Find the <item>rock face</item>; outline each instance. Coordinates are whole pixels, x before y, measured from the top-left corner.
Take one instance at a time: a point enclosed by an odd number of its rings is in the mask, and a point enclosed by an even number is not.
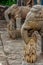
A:
[[[43,6],[39,5],[35,5],[35,7],[34,5],[28,14],[27,13],[26,19],[21,29],[21,33],[22,37],[24,40],[27,46],[30,41],[32,36],[32,35],[34,32],[35,31],[40,32],[37,34],[35,34],[38,41],[36,41],[36,46],[40,48],[41,51],[40,45],[37,44],[41,44],[41,41],[40,34],[42,38],[43,36]],[[37,51],[36,56],[38,52],[37,50],[39,49],[36,50],[35,48],[36,52]],[[30,59],[28,57],[25,59]],[[39,37],[37,37],[38,34]],[[40,41],[39,39],[40,37]],[[32,39],[33,39],[33,38],[32,37]],[[30,44],[31,44],[31,43],[30,42]],[[34,44],[33,45],[34,47]],[[31,47],[31,46],[30,45],[30,47]],[[27,48],[28,50],[28,47]],[[33,50],[32,51],[33,53]],[[39,52],[39,54],[40,54],[40,53]],[[33,60],[33,59],[32,58],[32,60]]]
[[[25,20],[27,14],[30,10],[30,7],[28,6],[20,6],[20,7],[16,5],[13,5],[5,11],[5,17],[7,22],[9,22],[7,27],[8,31],[10,37],[16,39],[14,38],[21,37],[21,27],[23,22],[20,20]],[[10,18],[9,19],[9,17],[10,17]]]

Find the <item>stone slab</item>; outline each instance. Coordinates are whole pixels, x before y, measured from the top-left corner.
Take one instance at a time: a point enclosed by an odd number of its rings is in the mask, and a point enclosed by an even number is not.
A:
[[[1,36],[3,43],[4,49],[5,55],[6,53],[7,60],[9,64],[10,65],[43,65],[43,56],[40,55],[36,63],[31,63],[33,64],[29,63],[25,62],[27,61],[23,61],[23,57],[24,51],[23,51],[25,43],[24,42],[22,39],[15,40],[9,39],[7,35],[8,35],[5,31],[4,35],[3,32]]]

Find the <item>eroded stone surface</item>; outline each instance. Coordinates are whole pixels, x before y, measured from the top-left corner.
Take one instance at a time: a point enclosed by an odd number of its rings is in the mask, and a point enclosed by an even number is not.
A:
[[[17,40],[12,40],[7,37],[7,34],[3,34],[1,35],[2,41],[3,41],[4,51],[5,52],[7,59],[7,61],[8,61],[9,65],[14,65],[15,64],[15,65],[21,65],[22,64],[22,59],[23,59],[23,48],[24,48],[24,41],[20,39]],[[6,37],[7,37],[7,38]]]
[[[2,41],[3,43],[1,47],[0,45],[0,63],[3,63],[3,65],[40,65],[42,64],[43,65],[42,62],[43,64],[43,59],[40,55],[37,62],[32,64],[28,63],[25,61],[26,62],[23,61],[24,51],[24,46],[25,44],[23,40],[21,39],[15,40],[9,39],[7,34],[5,30],[2,34],[1,32],[2,36],[1,34]],[[2,60],[2,58],[3,58],[3,59]],[[5,63],[6,64],[4,64],[4,63]]]
[[[3,45],[1,39],[0,40],[0,65],[8,65],[6,60],[6,56],[4,52]]]

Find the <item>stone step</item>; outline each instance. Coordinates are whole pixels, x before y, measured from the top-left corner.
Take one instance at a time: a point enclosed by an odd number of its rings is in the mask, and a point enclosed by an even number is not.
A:
[[[0,28],[6,28],[7,26],[7,22],[4,20],[0,20]]]

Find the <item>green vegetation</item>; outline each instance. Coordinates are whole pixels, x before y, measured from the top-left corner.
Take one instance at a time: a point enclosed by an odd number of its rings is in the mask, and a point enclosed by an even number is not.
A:
[[[0,0],[0,5],[12,6],[10,5],[15,4],[17,3],[17,0]]]

